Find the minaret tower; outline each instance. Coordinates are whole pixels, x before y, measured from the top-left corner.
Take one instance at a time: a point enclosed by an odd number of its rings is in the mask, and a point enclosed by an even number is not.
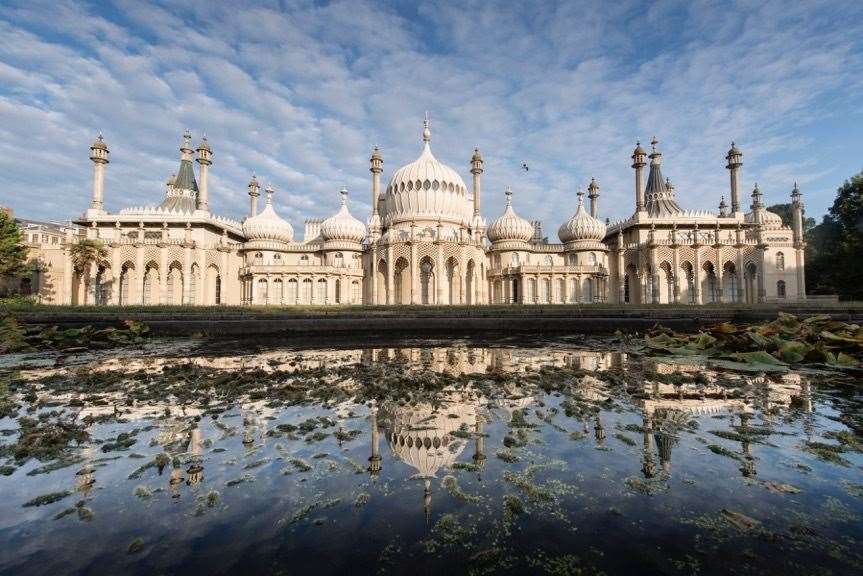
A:
[[[732,212],[731,216],[737,218],[741,216],[741,209],[738,179],[739,170],[742,165],[742,152],[736,147],[733,141],[731,147],[726,156],[727,164],[726,168],[730,171],[730,180],[731,206]]]
[[[380,183],[383,161],[381,155],[377,146],[375,146],[370,161],[370,171],[372,174],[372,197],[371,201],[372,209],[372,213],[369,223],[369,232],[372,243],[377,240],[381,231],[381,220],[379,214],[380,192]]]
[[[250,213],[249,217],[253,217],[257,215],[258,198],[260,195],[260,187],[255,175],[254,173],[248,185],[249,194],[250,198]]]
[[[797,288],[798,300],[806,300],[805,275],[805,248],[806,246],[803,227],[803,208],[802,195],[795,181],[791,196],[792,203],[793,227],[793,237],[796,259]]]
[[[474,213],[472,223],[473,232],[477,241],[480,241],[484,232],[484,223],[481,217],[481,175],[483,172],[483,165],[484,161],[478,148],[475,148],[474,153],[471,159],[471,173],[473,177],[473,195]]]
[[[94,165],[93,197],[90,210],[87,211],[96,214],[104,214],[104,180],[105,168],[109,161],[109,150],[103,139],[101,132],[90,148],[90,158]]]
[[[632,166],[635,170],[636,213],[646,212],[646,208],[644,192],[643,174],[643,170],[646,165],[646,151],[641,147],[640,142],[637,142],[637,146],[632,155],[633,162]]]
[[[197,148],[197,161],[200,165],[199,172],[199,186],[197,208],[198,210],[209,211],[208,194],[208,169],[212,162],[212,151],[205,136],[204,136],[199,144]]]
[[[598,184],[593,177],[588,187],[588,196],[590,203],[589,205],[590,209],[590,214],[593,218],[597,218],[598,210],[598,203],[599,193],[600,189]]]

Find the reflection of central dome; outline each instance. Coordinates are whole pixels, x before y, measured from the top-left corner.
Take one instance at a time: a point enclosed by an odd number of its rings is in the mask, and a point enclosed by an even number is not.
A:
[[[413,406],[385,405],[383,409],[387,438],[394,454],[401,460],[416,470],[420,476],[428,478],[434,477],[439,469],[452,466],[465,447],[465,441],[450,435],[465,424],[472,433],[477,425],[477,410],[475,404],[459,401],[456,396],[452,402],[445,402],[436,409],[428,404]]]
[[[430,131],[426,120],[423,135],[424,145],[421,155],[415,161],[400,168],[394,173],[386,191],[383,213],[385,225],[422,220],[435,222],[440,221],[468,227],[473,216],[472,204],[468,201],[465,183],[456,171],[437,160],[430,150]]]

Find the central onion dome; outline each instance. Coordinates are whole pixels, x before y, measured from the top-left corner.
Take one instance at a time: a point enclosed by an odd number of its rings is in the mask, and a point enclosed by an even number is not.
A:
[[[415,161],[400,168],[394,173],[386,190],[382,216],[386,225],[423,220],[433,222],[441,221],[461,226],[469,227],[473,214],[472,206],[466,197],[467,189],[463,180],[456,171],[437,160],[430,150],[431,135],[428,118],[424,121],[423,139],[424,143],[422,153]]]
[[[583,200],[583,192],[578,190],[578,206],[574,215],[559,228],[558,233],[561,242],[565,243],[569,243],[581,241],[601,241],[604,237],[606,233],[606,225],[598,219],[593,217],[585,210]]]
[[[327,241],[340,241],[361,243],[366,233],[365,225],[360,221],[351,215],[347,207],[347,197],[348,193],[345,187],[340,190],[341,200],[341,207],[337,213],[324,221],[321,225],[320,230],[322,237]]]
[[[512,208],[512,191],[508,186],[505,193],[508,201],[503,215],[496,219],[489,227],[487,231],[487,236],[491,242],[526,242],[531,239],[534,233],[534,228],[531,223],[517,215]]]
[[[273,208],[272,202],[272,198],[274,191],[269,185],[266,191],[267,196],[265,209],[258,214],[252,217],[247,218],[243,223],[243,232],[246,237],[247,241],[257,240],[282,242],[287,243],[291,242],[293,238],[293,229],[290,223],[278,216]]]

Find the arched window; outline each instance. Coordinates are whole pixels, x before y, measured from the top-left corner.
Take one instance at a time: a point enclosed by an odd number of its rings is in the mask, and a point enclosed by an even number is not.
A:
[[[591,252],[588,256],[588,264],[592,265],[596,265],[597,263],[597,257],[595,253]]]
[[[511,258],[511,266],[515,267],[519,266],[520,262],[519,254],[517,253],[512,253]]]
[[[536,280],[532,278],[528,280],[528,284],[527,303],[534,303],[536,300]]]
[[[312,279],[307,278],[302,281],[301,303],[306,304],[311,303],[312,293]]]
[[[786,284],[784,280],[779,280],[777,283],[777,298],[784,299],[786,298]]]
[[[337,267],[344,267],[344,258],[342,253],[341,252],[337,252],[334,257],[334,265]]]
[[[351,304],[360,304],[360,285],[358,281],[353,281],[351,288]]]
[[[256,296],[257,304],[266,304],[268,300],[268,284],[266,279],[262,278],[258,280],[256,291]]]
[[[286,299],[288,304],[296,304],[298,297],[298,284],[296,279],[292,278],[288,280],[287,294]]]
[[[340,304],[342,302],[341,293],[341,281],[338,277],[335,281],[334,289],[335,295],[334,294],[336,304]]]
[[[547,266],[552,266],[553,264],[553,260],[551,256],[550,255],[546,255],[544,258],[544,265]]]
[[[257,264],[262,264],[263,262],[263,254],[260,252],[256,252],[254,258],[254,263]]]
[[[317,289],[315,297],[317,304],[325,304],[327,301],[327,280],[322,278],[317,281]]]
[[[784,270],[785,268],[785,260],[784,253],[779,251],[776,255],[776,269],[779,270]]]
[[[219,274],[215,279],[214,302],[217,305],[221,304],[221,277]]]

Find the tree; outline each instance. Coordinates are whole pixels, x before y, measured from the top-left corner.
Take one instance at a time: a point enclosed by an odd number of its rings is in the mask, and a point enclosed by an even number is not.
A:
[[[98,268],[103,268],[108,266],[108,251],[101,241],[95,239],[83,238],[71,246],[69,251],[73,269],[80,275],[84,275],[93,263]]]
[[[30,273],[26,264],[28,249],[23,243],[23,235],[11,216],[4,211],[0,211],[0,277],[9,278],[20,278]]]
[[[838,188],[836,199],[821,223],[807,233],[807,290],[813,293],[837,293],[844,298],[863,300],[863,268],[858,264],[863,256],[863,172],[854,176]]]

